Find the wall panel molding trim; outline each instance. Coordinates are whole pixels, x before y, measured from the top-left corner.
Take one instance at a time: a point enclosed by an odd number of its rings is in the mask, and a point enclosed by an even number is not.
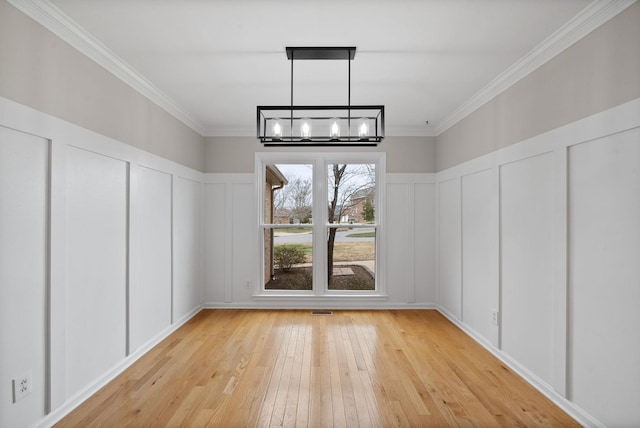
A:
[[[134,89],[174,117],[201,135],[205,135],[205,127],[192,117],[191,114],[109,49],[78,25],[53,4],[46,0],[39,1],[31,0],[6,0],[12,5],[60,38]]]
[[[461,176],[468,175],[481,170],[536,156],[548,152],[552,152],[561,147],[567,147],[615,133],[629,130],[640,126],[640,97],[623,104],[525,140],[440,171],[436,175],[438,183],[443,183]]]
[[[441,134],[485,104],[546,63],[603,24],[633,4],[637,0],[596,0],[554,33],[549,36],[522,58],[508,68],[437,124],[434,129],[436,137]]]
[[[106,136],[42,112],[9,99],[0,96],[0,117],[2,121],[2,125],[38,136],[49,139],[55,144],[59,142],[64,146],[70,146],[116,159],[138,164],[145,167],[178,175],[185,178],[200,182],[203,176],[202,172]]]
[[[64,403],[66,395],[66,366],[64,362],[65,355],[66,333],[65,327],[66,311],[66,241],[67,232],[66,227],[66,145],[61,141],[50,141],[49,187],[49,275],[48,306],[48,330],[47,341],[48,349],[47,368],[50,377],[46,394],[47,398],[46,411],[50,412]]]

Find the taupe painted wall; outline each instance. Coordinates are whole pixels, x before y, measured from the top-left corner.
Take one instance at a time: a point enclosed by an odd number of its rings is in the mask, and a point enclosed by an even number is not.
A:
[[[4,0],[0,0],[0,96],[4,97],[155,154],[201,171],[204,169],[204,138],[139,93],[15,8]]]
[[[437,137],[437,172],[583,118],[640,97],[640,1],[636,3],[539,68],[485,105]]]
[[[274,147],[266,148],[254,137],[206,137],[205,142],[205,172],[212,173],[254,173],[255,152],[289,152],[293,151],[310,152],[386,152],[386,160],[387,172],[396,173],[430,173],[435,172],[435,137],[387,137],[377,147],[345,147],[341,148],[329,147],[290,148],[282,147]]]
[[[252,172],[255,151],[289,151],[285,148],[264,149],[253,137],[203,137],[10,5],[4,0],[0,0],[0,95],[107,136],[204,172]],[[640,1],[626,10],[437,137],[388,137],[376,148],[345,148],[344,151],[383,151],[387,153],[387,171],[392,172],[436,172],[634,99],[640,96]],[[311,148],[307,151],[335,151],[335,148]]]

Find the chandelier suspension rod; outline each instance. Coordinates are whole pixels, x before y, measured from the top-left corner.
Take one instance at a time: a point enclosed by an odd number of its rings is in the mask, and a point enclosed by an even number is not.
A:
[[[290,116],[290,136],[292,139],[293,135],[293,115],[294,117],[293,110],[293,78],[294,56],[294,51],[292,51],[291,54],[291,76],[290,97],[290,105],[291,109]]]
[[[351,50],[349,50],[347,54],[348,70],[348,124],[347,129],[349,138],[351,135],[351,113],[350,92],[350,84],[351,62]]]

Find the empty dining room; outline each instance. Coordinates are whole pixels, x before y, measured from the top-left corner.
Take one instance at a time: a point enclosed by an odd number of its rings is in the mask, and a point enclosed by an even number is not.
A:
[[[128,427],[537,426],[640,427],[640,42],[640,3],[635,0],[305,1],[0,0],[0,427]]]

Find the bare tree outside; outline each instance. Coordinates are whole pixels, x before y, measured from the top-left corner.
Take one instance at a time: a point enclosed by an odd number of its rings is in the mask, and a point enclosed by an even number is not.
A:
[[[273,205],[275,212],[285,209],[290,199],[291,187],[286,185],[281,188],[277,189],[274,193],[274,198]]]
[[[340,223],[351,206],[354,196],[363,190],[375,187],[375,165],[369,164],[330,164],[328,172],[328,219],[330,224]],[[328,283],[331,284],[333,277],[333,266],[335,243],[337,227],[330,227],[328,233],[327,247],[328,275]]]
[[[289,183],[290,190],[289,201],[291,208],[291,212],[293,217],[303,223],[310,223],[312,209],[311,204],[311,194],[312,184],[310,180],[297,177]]]
[[[276,212],[288,212],[293,222],[310,223],[312,210],[312,183],[310,179],[305,177],[288,175],[288,183],[281,188],[274,194],[274,208]]]

